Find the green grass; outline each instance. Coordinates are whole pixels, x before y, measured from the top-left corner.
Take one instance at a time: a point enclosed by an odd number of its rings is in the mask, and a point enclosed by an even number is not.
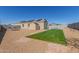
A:
[[[46,41],[56,43],[62,44],[66,45],[66,40],[64,34],[62,30],[58,30],[54,29],[55,30],[50,30],[38,33],[28,36],[27,37],[36,39]]]

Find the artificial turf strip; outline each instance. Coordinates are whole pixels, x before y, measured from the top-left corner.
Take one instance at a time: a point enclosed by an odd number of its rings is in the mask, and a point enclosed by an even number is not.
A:
[[[27,37],[36,39],[46,41],[56,43],[62,44],[66,45],[66,40],[64,35],[63,30],[59,30],[55,29],[54,30],[50,30],[38,33],[28,36]]]

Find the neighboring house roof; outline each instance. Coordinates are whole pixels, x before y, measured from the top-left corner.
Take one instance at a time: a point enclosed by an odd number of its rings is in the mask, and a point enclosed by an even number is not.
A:
[[[53,24],[49,24],[49,26],[50,26],[57,25],[55,26],[59,25],[63,25],[61,24],[51,23]]]

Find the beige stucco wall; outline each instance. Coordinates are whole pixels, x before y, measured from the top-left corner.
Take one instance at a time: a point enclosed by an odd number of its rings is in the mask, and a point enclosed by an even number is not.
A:
[[[39,26],[40,26],[40,30],[43,30],[44,28],[44,22],[38,22]]]
[[[21,29],[33,30],[37,29],[36,28],[36,25],[33,23],[17,23],[19,24],[15,24],[21,26]],[[24,24],[24,27],[21,25]],[[30,26],[27,25],[30,24]]]
[[[48,29],[62,29],[62,30],[67,26],[63,25],[52,25],[48,27],[50,28]]]
[[[41,21],[43,22],[38,22],[38,23],[40,26],[40,30],[42,30],[46,29],[47,25],[48,27],[47,22]]]
[[[29,30],[36,30],[36,24],[32,23],[30,23]]]

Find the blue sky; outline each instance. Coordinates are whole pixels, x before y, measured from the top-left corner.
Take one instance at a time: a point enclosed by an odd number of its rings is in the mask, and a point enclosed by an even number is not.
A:
[[[79,7],[77,6],[0,6],[0,23],[5,24],[15,23],[21,21],[25,21],[29,20],[34,19],[44,18],[48,20],[49,23],[54,23],[67,24],[75,22],[79,22]]]

